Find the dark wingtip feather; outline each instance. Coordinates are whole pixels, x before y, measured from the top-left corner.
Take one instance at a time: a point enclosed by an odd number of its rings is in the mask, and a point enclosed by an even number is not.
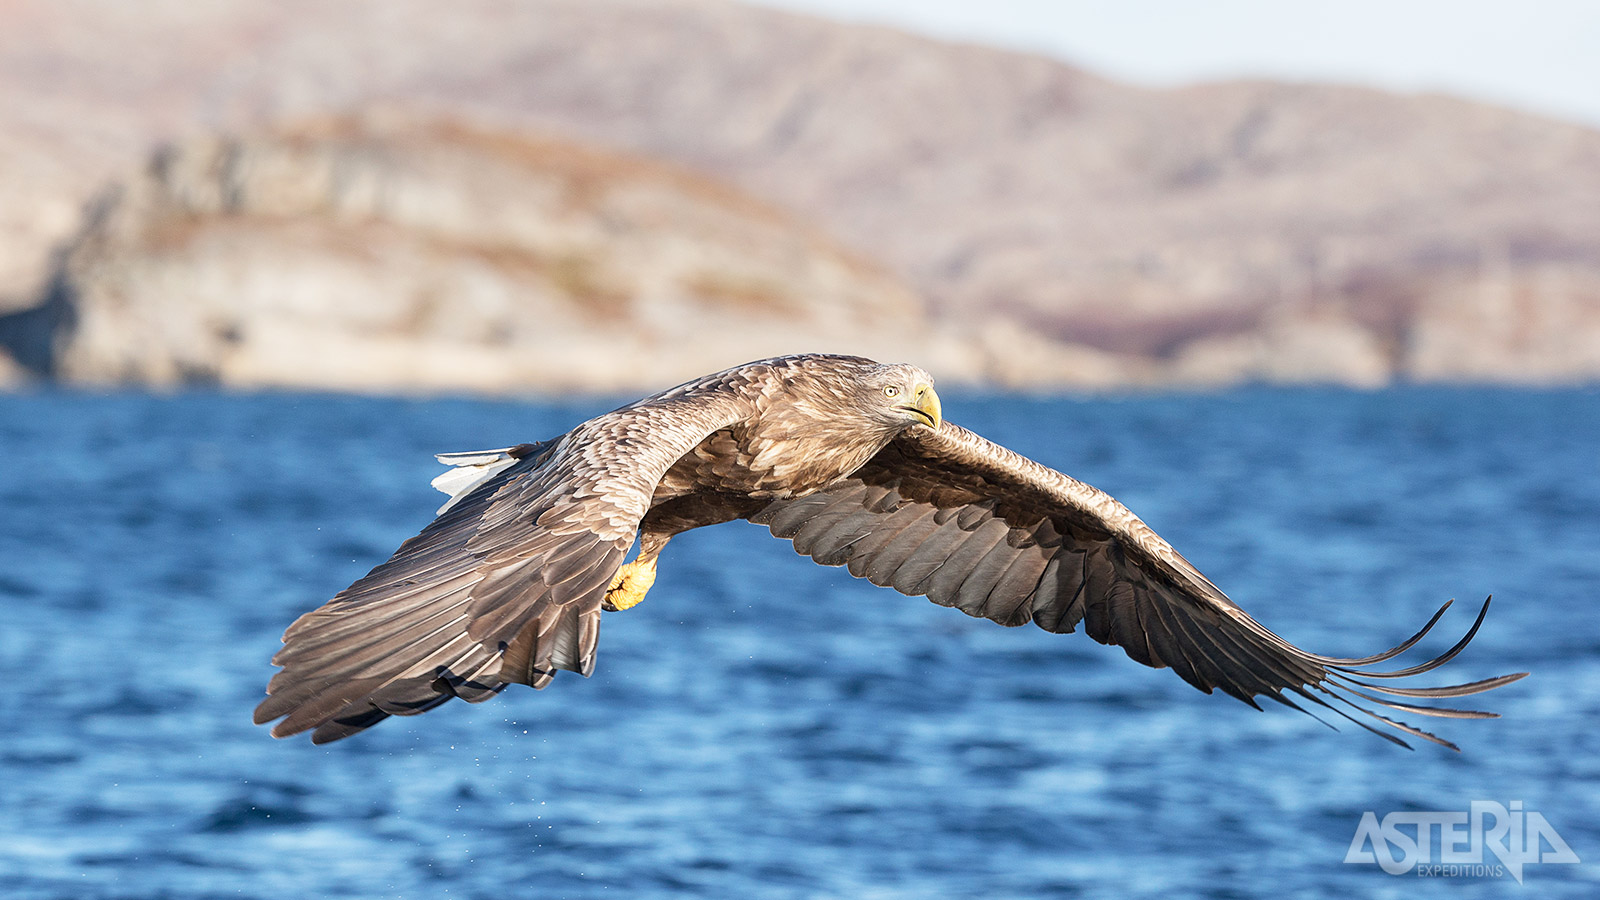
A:
[[[1321,664],[1337,667],[1362,667],[1385,661],[1401,654],[1417,644],[1437,624],[1444,614],[1455,602],[1453,598],[1443,604],[1420,630],[1401,643],[1383,652],[1366,657],[1352,658],[1331,657],[1308,653],[1306,656]]]
[[[1492,594],[1482,606],[1472,626],[1458,642],[1443,654],[1418,664],[1389,672],[1380,672],[1360,671],[1360,676],[1368,678],[1402,678],[1426,672],[1439,667],[1448,662],[1461,652],[1474,638],[1484,621],[1492,598]],[[1351,664],[1347,663],[1331,666],[1337,669],[1348,671],[1364,667],[1367,663]],[[1448,602],[1418,636],[1427,631],[1449,605]],[[1376,661],[1392,658],[1391,654],[1381,656]],[[1414,638],[1404,646],[1408,647],[1416,642]]]
[[[1326,677],[1318,687],[1345,704],[1394,729],[1460,752],[1459,746],[1434,734],[1389,717],[1353,701],[1351,697],[1386,708],[1432,717],[1477,719],[1500,718],[1499,714],[1489,711],[1430,706],[1393,700],[1383,696],[1432,699],[1461,697],[1482,693],[1517,681],[1527,676],[1527,672],[1512,673],[1460,684],[1417,688],[1396,687],[1368,682],[1366,678],[1403,678],[1432,671],[1457,656],[1475,636],[1483,624],[1492,598],[1492,594],[1479,610],[1472,625],[1462,638],[1445,652],[1424,662],[1388,672],[1371,672],[1365,668],[1373,662],[1381,662],[1394,657],[1397,653],[1389,652],[1366,658],[1370,663],[1345,663],[1327,666]],[[1401,652],[1410,648],[1437,623],[1444,610],[1450,606],[1447,602],[1419,633],[1396,648]]]
[[[1424,688],[1405,688],[1369,683],[1337,671],[1329,674],[1341,682],[1396,696],[1439,699],[1466,696],[1486,692],[1522,679],[1530,673],[1525,672],[1513,673],[1461,684]]]

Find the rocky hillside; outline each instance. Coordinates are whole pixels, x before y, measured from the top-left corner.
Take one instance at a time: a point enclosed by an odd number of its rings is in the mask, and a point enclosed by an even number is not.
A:
[[[51,301],[69,320],[44,364],[61,378],[80,383],[209,384],[385,390],[634,389],[699,374],[711,359],[725,364],[821,346],[894,358],[938,343],[916,298],[896,280],[841,251],[813,230],[739,192],[668,166],[553,140],[536,140],[448,126],[337,120],[225,139],[199,139],[159,151],[145,171],[101,199],[89,225],[61,259]]]
[[[77,209],[109,180],[137,167],[156,141],[202,130],[246,131],[284,118],[376,108],[470,120],[494,129],[561,135],[675,161],[800,214],[904,279],[925,298],[938,327],[975,335],[987,378],[1034,383],[1214,382],[1253,378],[1381,383],[1396,378],[1546,382],[1600,377],[1600,132],[1449,98],[1321,86],[1239,83],[1156,91],[1123,86],[1040,57],[923,39],[880,28],[849,26],[715,0],[464,0],[442,10],[419,0],[128,5],[104,0],[26,0],[0,8],[0,90],[0,291],[15,309],[40,302],[52,251],[78,227]]]

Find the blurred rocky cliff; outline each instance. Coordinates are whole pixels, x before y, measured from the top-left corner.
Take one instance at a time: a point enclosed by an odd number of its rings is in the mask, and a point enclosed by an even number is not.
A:
[[[69,321],[45,365],[70,382],[320,387],[368,390],[621,389],[700,374],[707,359],[748,359],[824,346],[894,359],[939,343],[913,293],[879,270],[845,253],[813,229],[732,189],[673,167],[563,142],[481,132],[455,126],[334,120],[228,139],[199,139],[161,150],[145,171],[101,198],[88,226],[61,257],[49,302]],[[958,374],[972,374],[957,345]]]
[[[209,381],[370,389],[633,387],[780,349],[856,350],[922,362],[947,377],[1042,385],[1210,383],[1252,379],[1380,384],[1393,379],[1558,382],[1600,377],[1600,132],[1460,100],[1325,86],[1237,83],[1158,91],[1119,85],[1051,60],[710,0],[464,0],[446,8],[418,1],[119,4],[105,0],[23,0],[0,13],[0,313],[0,338],[22,367],[74,380]],[[626,364],[594,361],[601,345]]]

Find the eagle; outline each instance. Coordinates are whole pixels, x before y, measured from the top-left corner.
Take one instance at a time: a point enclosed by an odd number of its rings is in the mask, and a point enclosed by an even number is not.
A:
[[[451,468],[432,483],[450,496],[430,524],[364,577],[290,625],[272,662],[279,667],[253,717],[279,738],[311,730],[315,744],[345,738],[390,716],[419,714],[455,698],[481,703],[514,682],[543,689],[560,670],[593,673],[602,616],[638,605],[655,581],[658,558],[672,537],[686,530],[736,520],[756,522],[823,566],[844,566],[856,577],[1005,625],[1068,633],[1080,626],[1096,641],[1119,646],[1137,663],[1171,670],[1202,692],[1219,690],[1259,709],[1256,697],[1336,714],[1404,747],[1403,734],[1458,749],[1455,744],[1379,712],[1482,719],[1496,714],[1416,702],[1478,694],[1525,677],[1518,673],[1442,687],[1398,687],[1394,681],[1429,672],[1455,657],[1476,634],[1488,610],[1487,599],[1465,637],[1435,659],[1385,671],[1376,670],[1417,643],[1440,620],[1448,602],[1416,634],[1388,651],[1357,659],[1304,652],[1258,623],[1126,507],[1105,493],[945,421],[931,375],[916,366],[813,353],[756,361],[694,380],[597,416],[552,439],[497,450],[439,455]]]

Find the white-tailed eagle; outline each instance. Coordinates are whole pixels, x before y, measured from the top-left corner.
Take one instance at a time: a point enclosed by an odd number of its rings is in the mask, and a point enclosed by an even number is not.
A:
[[[434,482],[451,497],[430,525],[369,574],[288,627],[257,723],[279,719],[271,734],[281,737],[311,729],[315,743],[344,738],[391,715],[415,715],[456,697],[478,703],[514,682],[543,688],[559,670],[592,673],[602,614],[637,604],[654,581],[657,556],[672,536],[688,529],[739,519],[757,522],[824,566],[844,566],[857,577],[1006,625],[1033,624],[1052,632],[1084,631],[1147,666],[1168,668],[1202,691],[1221,690],[1253,706],[1261,696],[1298,708],[1297,699],[1326,708],[1402,745],[1390,730],[1455,746],[1368,707],[1455,718],[1487,718],[1493,713],[1432,707],[1415,701],[1477,694],[1517,680],[1525,672],[1444,687],[1401,687],[1393,682],[1432,670],[1455,656],[1478,631],[1489,603],[1460,642],[1435,659],[1384,672],[1373,669],[1413,646],[1439,620],[1443,608],[1415,635],[1389,651],[1362,658],[1334,658],[1303,651],[1256,622],[1127,508],[1106,494],[943,420],[930,375],[916,367],[842,356],[804,355],[749,363],[678,386],[587,421],[548,441],[501,450],[440,456],[453,467]],[[622,562],[637,539],[638,557]]]

